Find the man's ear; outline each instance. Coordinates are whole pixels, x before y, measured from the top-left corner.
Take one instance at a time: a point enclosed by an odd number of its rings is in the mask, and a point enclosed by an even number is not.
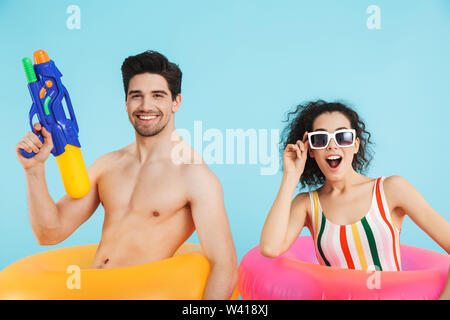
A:
[[[180,106],[182,100],[181,95],[182,94],[178,94],[175,98],[172,103],[173,103],[172,110],[173,113],[177,112]]]

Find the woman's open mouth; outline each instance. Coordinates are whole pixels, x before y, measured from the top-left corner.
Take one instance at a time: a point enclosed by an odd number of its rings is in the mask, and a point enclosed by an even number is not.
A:
[[[339,167],[342,160],[342,157],[340,156],[334,155],[326,158],[326,161],[331,169],[335,170]]]

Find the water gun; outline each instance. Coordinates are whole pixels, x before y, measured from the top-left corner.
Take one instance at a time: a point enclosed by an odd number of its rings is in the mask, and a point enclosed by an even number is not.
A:
[[[51,153],[55,156],[64,185],[67,194],[73,198],[80,198],[84,196],[88,193],[90,186],[89,179],[84,161],[81,152],[81,147],[78,137],[79,129],[68,92],[61,80],[62,74],[55,65],[54,61],[49,59],[48,54],[43,50],[34,51],[34,66],[30,58],[21,59],[28,82],[28,88],[33,102],[29,114],[29,123],[32,131],[34,130],[32,121],[36,114],[40,123],[51,134],[54,146]],[[20,151],[23,156],[27,158],[32,158],[36,154],[33,152],[29,153],[22,149]],[[67,118],[62,103],[64,98],[70,118]],[[40,140],[44,142],[41,132],[36,132]]]

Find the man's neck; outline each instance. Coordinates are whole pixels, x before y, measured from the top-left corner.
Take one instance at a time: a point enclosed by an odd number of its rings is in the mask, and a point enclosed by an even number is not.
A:
[[[147,137],[142,136],[136,133],[135,153],[140,164],[147,162],[152,162],[157,160],[170,158],[174,142],[172,139],[172,135],[175,130],[173,122],[169,122],[163,130],[157,134],[153,136]]]

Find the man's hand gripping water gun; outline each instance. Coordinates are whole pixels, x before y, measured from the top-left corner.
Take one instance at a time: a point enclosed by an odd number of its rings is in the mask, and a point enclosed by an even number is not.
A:
[[[30,59],[25,57],[22,61],[28,81],[28,87],[33,102],[29,114],[29,123],[32,131],[17,145],[22,156],[29,159],[19,159],[25,169],[34,163],[30,160],[36,156],[35,161],[45,162],[50,151],[55,156],[67,194],[74,198],[81,198],[88,193],[90,186],[89,178],[81,152],[81,146],[78,139],[78,126],[69,95],[60,78],[62,74],[44,50],[39,50],[34,53],[35,66]],[[64,98],[70,118],[66,118],[62,103]],[[32,121],[36,114],[40,122],[33,125]]]

